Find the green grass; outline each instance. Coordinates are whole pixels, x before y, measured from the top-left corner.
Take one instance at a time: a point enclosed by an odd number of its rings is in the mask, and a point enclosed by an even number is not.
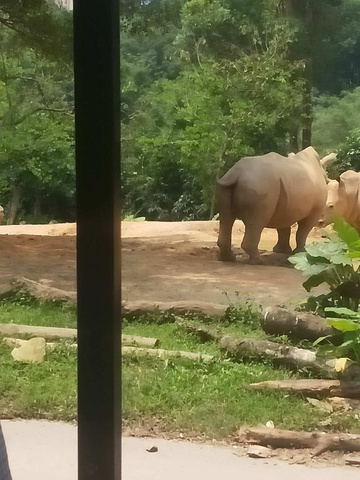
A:
[[[57,305],[49,302],[43,303],[27,301],[24,300],[22,304],[21,302],[4,301],[0,303],[0,323],[13,323],[25,325],[40,326],[48,326],[57,327],[76,328],[76,312],[74,307],[65,305]]]
[[[216,360],[209,364],[182,359],[167,360],[129,357],[123,357],[123,419],[127,427],[142,425],[145,430],[155,424],[158,432],[181,432],[187,435],[205,435],[211,438],[225,439],[234,434],[244,424],[257,425],[272,420],[276,427],[300,430],[323,429],[319,423],[329,415],[311,406],[301,395],[289,395],[279,392],[255,392],[247,388],[249,383],[268,380],[294,378],[295,374],[268,364],[252,362],[236,364],[222,359],[217,346],[214,342],[201,343],[195,335],[185,333],[175,325],[173,315],[124,320],[123,333],[159,338],[161,348],[214,354]],[[76,420],[76,352],[63,341],[60,348],[48,354],[42,364],[25,364],[14,362],[10,354],[12,348],[0,343],[0,407],[3,417],[46,418],[61,420]],[[0,303],[0,322],[69,327],[75,327],[75,313],[73,309],[54,305],[33,303],[17,299],[17,303],[5,302]],[[242,310],[230,312],[225,319],[215,322],[209,318],[194,316],[187,319],[213,327],[220,327],[227,333],[232,333],[240,336],[265,337],[258,324],[259,314],[244,306]],[[360,421],[353,415],[332,416],[332,424],[327,428],[333,430],[360,432]]]
[[[14,362],[11,356],[12,348],[0,343],[0,409],[3,418],[19,417],[24,418],[46,418],[56,420],[74,420],[76,416],[77,403],[76,384],[76,352],[73,348],[69,348],[66,343],[52,352],[47,353],[44,362],[39,364],[30,364]]]

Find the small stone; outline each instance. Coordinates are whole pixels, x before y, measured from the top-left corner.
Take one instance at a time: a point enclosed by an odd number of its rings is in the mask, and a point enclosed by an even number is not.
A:
[[[146,449],[146,451],[150,453],[154,453],[158,452],[158,447],[154,446],[149,449]]]
[[[17,361],[29,363],[39,363],[43,362],[46,351],[46,342],[44,338],[40,337],[35,337],[25,342],[19,347],[12,350],[11,354],[14,360]]]
[[[249,447],[247,451],[247,455],[252,458],[268,458],[272,456],[272,451],[270,448],[263,446],[257,445],[253,445]]]

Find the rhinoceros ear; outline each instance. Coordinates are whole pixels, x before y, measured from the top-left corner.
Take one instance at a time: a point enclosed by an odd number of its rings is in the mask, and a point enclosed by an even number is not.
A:
[[[322,159],[320,160],[321,164],[323,167],[325,169],[335,162],[337,160],[337,156],[336,153],[330,153]]]
[[[289,154],[288,152],[288,158],[293,158],[296,154],[294,152],[290,152]]]

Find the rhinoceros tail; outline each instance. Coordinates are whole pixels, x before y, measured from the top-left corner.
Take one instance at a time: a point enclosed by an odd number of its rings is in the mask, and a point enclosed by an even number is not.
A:
[[[218,174],[216,180],[216,181],[219,186],[225,187],[229,187],[234,186],[238,179],[238,173],[237,164],[235,164],[227,173],[220,178]]]

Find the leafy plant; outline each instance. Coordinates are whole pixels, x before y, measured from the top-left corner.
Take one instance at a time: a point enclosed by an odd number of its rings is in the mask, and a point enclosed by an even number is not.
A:
[[[360,294],[360,274],[358,270],[360,254],[360,237],[357,231],[342,219],[336,219],[334,223],[334,233],[327,234],[329,240],[322,242],[314,243],[305,247],[305,251],[290,257],[289,261],[294,265],[296,269],[301,270],[308,278],[303,284],[304,288],[309,292],[313,288],[325,283],[329,286],[330,292],[311,299],[313,306],[315,301],[316,306],[315,310],[323,310],[327,307],[348,307],[354,311],[358,310]]]
[[[327,317],[327,323],[342,334],[342,343],[334,349],[342,356],[348,356],[359,362],[360,358],[360,313],[344,307],[325,307],[325,314],[335,314],[337,317]],[[334,336],[329,336],[318,338],[314,344],[315,346],[324,340],[329,340]]]

